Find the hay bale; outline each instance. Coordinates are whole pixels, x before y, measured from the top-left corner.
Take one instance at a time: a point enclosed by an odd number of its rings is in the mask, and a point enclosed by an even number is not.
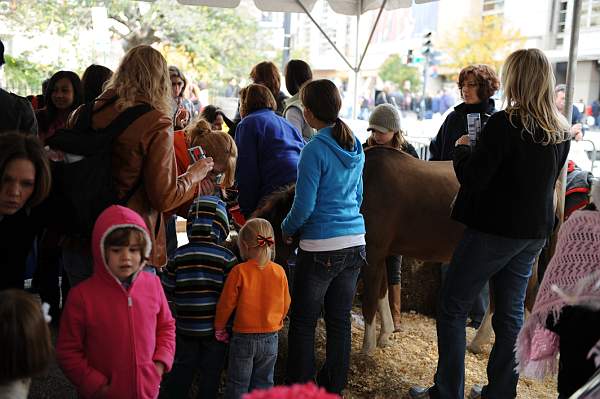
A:
[[[424,315],[435,316],[436,312],[436,306],[441,285],[440,263],[423,262],[415,259],[403,257],[402,266],[402,310],[406,312],[411,310]]]

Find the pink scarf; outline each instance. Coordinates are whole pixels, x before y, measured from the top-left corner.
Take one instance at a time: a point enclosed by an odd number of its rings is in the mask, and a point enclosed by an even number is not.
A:
[[[556,251],[548,266],[538,292],[532,313],[523,326],[517,339],[516,348],[517,371],[526,376],[542,379],[547,373],[556,373],[558,366],[557,356],[559,348],[558,336],[545,328],[549,314],[557,321],[563,307],[567,305],[600,305],[600,288],[598,284],[600,273],[600,211],[575,211],[560,229]]]

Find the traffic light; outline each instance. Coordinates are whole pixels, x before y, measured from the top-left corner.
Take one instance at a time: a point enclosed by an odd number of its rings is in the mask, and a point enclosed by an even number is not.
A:
[[[422,54],[426,56],[427,57],[431,54],[433,45],[431,40],[432,32],[429,32],[425,34],[423,38],[424,38]]]
[[[413,62],[413,50],[411,49],[408,50],[407,59],[407,64],[412,64]]]

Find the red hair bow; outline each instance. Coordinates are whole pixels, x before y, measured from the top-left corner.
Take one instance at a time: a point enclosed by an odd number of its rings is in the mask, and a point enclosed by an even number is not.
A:
[[[261,235],[257,235],[257,243],[259,247],[264,247],[266,244],[269,248],[270,247],[274,245],[274,241],[272,237],[268,236],[269,237],[265,237]]]

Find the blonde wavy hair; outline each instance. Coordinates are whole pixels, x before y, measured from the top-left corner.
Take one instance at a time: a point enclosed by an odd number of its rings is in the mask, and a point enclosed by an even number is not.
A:
[[[268,238],[274,241],[275,240],[273,228],[268,220],[260,218],[253,218],[248,220],[240,230],[238,236],[238,244],[242,258],[246,260],[250,259],[250,249],[256,248],[257,252],[256,259],[260,268],[264,268],[269,262],[275,260],[275,245],[269,245],[261,242],[260,237]]]
[[[236,164],[238,152],[234,139],[227,133],[219,131],[215,131],[211,130],[211,124],[204,119],[198,119],[195,123],[191,124],[186,130],[189,142],[192,147],[197,146],[201,146],[206,155],[212,157],[215,163],[225,165],[224,177],[222,185],[222,188],[228,188],[234,185]]]
[[[507,105],[506,109],[510,122],[514,125],[513,118],[517,117],[521,122],[525,131],[533,137],[534,141],[544,145],[557,144],[570,139],[570,126],[565,118],[558,110],[555,104],[554,95],[555,78],[548,59],[540,49],[522,49],[514,52],[508,56],[502,69],[502,84],[504,91],[503,97]]]
[[[113,89],[118,98],[116,104],[117,109],[121,111],[143,101],[160,111],[167,117],[171,117],[172,111],[171,84],[167,62],[160,52],[147,45],[140,45],[131,49],[126,53],[116,71],[106,85],[105,89]]]

